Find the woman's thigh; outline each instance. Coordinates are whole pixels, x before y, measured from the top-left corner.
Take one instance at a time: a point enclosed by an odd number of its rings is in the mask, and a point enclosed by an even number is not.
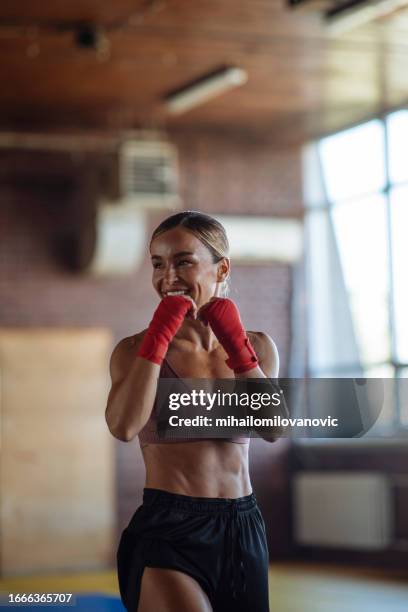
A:
[[[141,590],[137,612],[212,612],[212,608],[208,597],[196,580],[183,572],[172,570],[147,567],[144,570],[141,585]]]

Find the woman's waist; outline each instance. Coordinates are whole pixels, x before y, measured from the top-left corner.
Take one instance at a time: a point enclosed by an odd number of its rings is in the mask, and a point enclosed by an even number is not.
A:
[[[173,509],[183,510],[193,512],[202,512],[211,513],[230,512],[233,510],[244,512],[253,509],[257,504],[254,492],[244,496],[229,498],[224,497],[194,496],[176,493],[161,489],[145,487],[143,493],[143,506],[146,507],[158,504],[171,507]]]

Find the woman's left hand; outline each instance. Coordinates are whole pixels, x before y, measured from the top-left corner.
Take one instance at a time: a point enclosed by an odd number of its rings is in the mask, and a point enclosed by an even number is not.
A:
[[[234,302],[227,298],[212,297],[210,301],[201,307],[197,313],[197,318],[206,325],[209,324],[214,333],[228,355],[227,364],[236,373],[242,373],[250,370],[258,366],[258,360],[255,352],[248,338],[242,323],[238,309]]]
[[[203,325],[208,326],[208,321],[205,315],[205,311],[208,307],[211,302],[224,298],[212,297],[209,301],[199,308],[195,314],[195,318],[200,321]]]

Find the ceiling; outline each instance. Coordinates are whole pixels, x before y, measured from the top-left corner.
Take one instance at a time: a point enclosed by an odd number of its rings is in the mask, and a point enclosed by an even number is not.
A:
[[[286,9],[282,0],[212,0],[197,2],[190,0],[71,0],[27,0],[23,3],[2,0],[0,7],[0,129],[7,131],[59,131],[85,129],[112,132],[131,128],[156,127],[174,130],[221,130],[246,133],[278,144],[297,143],[355,122],[406,102],[408,91],[408,10],[403,10],[337,37],[329,35],[316,12]],[[170,117],[162,104],[166,93],[224,65],[240,66],[248,71],[249,79],[245,85],[180,116]],[[75,35],[81,23],[93,23],[105,28],[104,41],[99,52],[76,45]]]

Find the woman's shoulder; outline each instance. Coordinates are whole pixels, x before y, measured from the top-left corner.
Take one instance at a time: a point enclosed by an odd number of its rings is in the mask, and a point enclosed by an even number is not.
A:
[[[125,371],[126,371],[131,361],[134,357],[135,353],[138,349],[146,331],[145,329],[143,331],[124,338],[117,343],[112,353],[110,361],[110,370],[113,378],[121,377],[119,376]]]
[[[275,343],[271,337],[264,332],[256,331],[248,331],[247,334],[250,341],[257,355],[261,369],[269,377],[274,378],[278,376],[279,368],[279,354]]]
[[[120,353],[133,352],[135,347],[139,345],[145,334],[146,330],[137,333],[133,335],[126,337],[119,341],[115,347],[114,352],[116,351]]]

